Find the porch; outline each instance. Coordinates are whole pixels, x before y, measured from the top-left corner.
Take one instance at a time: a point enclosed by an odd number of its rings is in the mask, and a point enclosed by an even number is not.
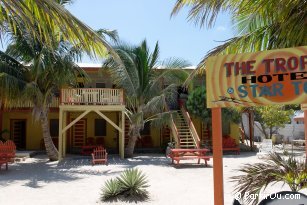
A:
[[[62,89],[60,94],[59,117],[59,139],[58,144],[59,156],[59,160],[66,156],[67,152],[67,134],[68,130],[74,126],[78,122],[90,113],[96,113],[99,117],[103,119],[118,131],[118,149],[120,157],[124,159],[124,145],[125,123],[125,113],[124,115],[125,108],[123,90],[121,89],[99,88],[74,88],[70,89]],[[117,112],[117,118],[116,122],[107,116],[106,112]],[[69,120],[72,113],[75,116],[73,120]],[[87,138],[84,135],[82,138],[83,139]],[[79,146],[85,145],[83,142]]]

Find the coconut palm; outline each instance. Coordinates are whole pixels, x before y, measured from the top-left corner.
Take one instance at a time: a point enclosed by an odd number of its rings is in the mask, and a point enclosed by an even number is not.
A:
[[[47,46],[40,41],[25,29],[12,36],[11,43],[7,48],[6,53],[0,52],[0,95],[2,100],[2,104],[7,107],[13,107],[21,103],[28,102],[32,103],[33,107],[33,112],[35,119],[39,120],[42,128],[45,145],[48,156],[50,160],[58,160],[58,152],[52,141],[50,134],[48,119],[49,107],[52,102],[52,99],[58,91],[63,85],[75,85],[78,74],[84,75],[83,71],[73,62],[80,57],[80,49],[72,46],[68,43],[62,40],[58,41],[52,39],[53,47]]]
[[[72,1],[70,0],[0,0],[0,28],[2,32],[1,38],[5,35],[8,30],[15,35],[20,29],[17,28],[22,28],[34,37],[35,37],[46,45],[52,47],[52,41],[55,35],[64,40],[69,42],[74,45],[81,45],[80,47],[86,51],[89,55],[94,56],[98,55],[100,56],[104,56],[109,52],[116,57],[111,47],[104,38],[103,38],[96,32],[86,25],[65,9],[63,5],[70,3]]]
[[[109,71],[117,86],[124,89],[127,103],[126,115],[130,122],[129,133],[129,141],[126,150],[126,155],[129,157],[133,155],[136,140],[141,137],[140,131],[144,129],[145,123],[150,122],[153,124],[162,123],[166,123],[172,113],[167,111],[167,103],[175,100],[177,95],[177,86],[181,84],[189,74],[181,69],[189,65],[186,61],[173,58],[160,63],[160,67],[164,68],[163,70],[159,69],[159,47],[157,42],[153,52],[150,52],[145,40],[138,46],[134,46],[126,45],[122,43],[114,48],[124,65],[117,64],[112,57],[107,60],[105,64],[106,67],[110,68]],[[161,84],[163,80],[167,86],[164,88]]]
[[[288,185],[292,192],[296,192],[305,188],[307,188],[307,165],[306,161],[299,161],[292,157],[286,159],[282,157],[276,153],[271,153],[268,157],[264,162],[251,164],[247,164],[238,170],[237,171],[244,173],[241,175],[235,176],[230,179],[236,183],[235,192],[241,194],[244,204],[257,204],[259,199],[258,197],[255,201],[253,197],[242,197],[246,195],[245,194],[249,193],[250,195],[259,196],[260,191],[264,191],[269,184],[273,184],[279,182],[281,182]]]
[[[219,14],[226,11],[230,13],[237,32],[236,36],[227,40],[221,45],[208,52],[198,67],[203,68],[208,57],[214,55],[261,51],[266,50],[299,46],[303,46],[307,44],[307,5],[305,0],[294,0],[290,1],[286,0],[261,0],[257,1],[241,0],[177,0],[172,13],[173,15],[177,13],[185,6],[191,7],[188,18],[201,25],[213,26],[218,15]]]

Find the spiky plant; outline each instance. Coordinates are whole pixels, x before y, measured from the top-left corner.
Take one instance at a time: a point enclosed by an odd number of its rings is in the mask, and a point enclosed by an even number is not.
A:
[[[147,179],[145,175],[138,169],[127,169],[117,178],[120,184],[122,191],[123,195],[126,197],[140,199],[144,199],[148,198],[148,192],[145,188],[149,187]]]
[[[278,182],[282,182],[290,187],[291,191],[296,192],[302,189],[307,188],[307,165],[306,161],[300,161],[292,157],[287,158],[283,158],[276,153],[270,153],[264,162],[253,164],[247,164],[238,170],[244,174],[232,177],[231,178],[232,181],[236,182],[235,190],[234,191],[241,194],[241,196],[245,196],[247,193],[259,196],[260,191],[265,190],[269,184],[274,184]],[[243,198],[244,204],[257,204],[259,197],[255,199],[251,197],[240,197]]]
[[[118,180],[116,179],[111,179],[106,181],[104,187],[102,188],[102,192],[101,199],[102,201],[106,201],[110,200],[115,199],[121,194],[121,186]]]
[[[102,189],[101,199],[102,201],[119,200],[117,199],[132,201],[142,201],[148,198],[149,192],[145,189],[149,187],[147,179],[145,175],[140,170],[136,169],[126,169],[120,176],[115,179],[111,179],[107,181]]]

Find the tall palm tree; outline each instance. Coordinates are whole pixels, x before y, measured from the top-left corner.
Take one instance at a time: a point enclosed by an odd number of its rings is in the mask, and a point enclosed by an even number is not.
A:
[[[159,64],[159,47],[157,42],[153,52],[150,52],[145,40],[138,46],[133,46],[122,44],[119,45],[114,48],[124,65],[117,64],[112,57],[105,62],[105,66],[108,67],[112,77],[117,86],[124,89],[127,104],[126,115],[130,122],[129,133],[129,141],[126,150],[126,155],[129,157],[133,155],[136,140],[141,137],[140,133],[144,128],[145,123],[150,122],[153,124],[166,123],[172,113],[168,111],[167,103],[175,100],[177,95],[177,87],[185,80],[188,75],[189,74],[181,69],[189,65],[186,61],[178,59],[169,59]],[[167,86],[164,88],[161,84],[163,80]],[[159,71],[159,66],[165,69]]]
[[[37,38],[32,36],[33,32],[29,32],[25,29],[12,36],[11,43],[7,48],[6,53],[0,52],[0,96],[5,107],[12,107],[22,102],[31,102],[33,106],[33,112],[35,119],[39,120],[42,128],[44,142],[49,159],[53,161],[58,159],[58,152],[52,141],[50,134],[48,119],[49,107],[56,92],[64,85],[75,85],[78,74],[84,75],[82,70],[73,62],[80,57],[79,49],[62,40],[58,41],[52,39],[53,44],[52,48],[37,40]]]
[[[264,191],[269,184],[273,184],[278,182],[282,182],[288,185],[292,192],[296,192],[303,189],[307,188],[307,161],[299,161],[292,157],[286,159],[275,153],[271,153],[265,161],[260,163],[248,164],[245,165],[237,171],[241,172],[243,174],[235,176],[230,179],[236,183],[235,192],[240,194],[243,204],[258,204],[259,196],[260,191]],[[257,196],[257,200],[253,197],[242,197],[249,193],[249,196]]]
[[[2,32],[0,39],[8,30],[15,35],[20,29],[17,28],[22,28],[36,38],[41,41],[47,46],[52,47],[52,41],[55,35],[64,40],[69,42],[74,45],[79,45],[83,49],[91,56],[106,56],[109,52],[116,60],[116,55],[105,39],[100,37],[100,35],[78,19],[62,6],[72,1],[70,0],[0,0],[0,29]]]
[[[230,13],[234,26],[237,31],[237,35],[234,37],[225,41],[222,45],[218,46],[207,53],[198,67],[203,68],[208,57],[214,55],[261,51],[265,50],[291,47],[307,45],[307,4],[305,0],[294,0],[290,1],[286,0],[260,0],[256,1],[244,0],[177,0],[172,15],[176,14],[185,6],[190,7],[188,18],[195,21],[195,23],[202,25],[213,26],[218,15],[219,14],[226,11]]]

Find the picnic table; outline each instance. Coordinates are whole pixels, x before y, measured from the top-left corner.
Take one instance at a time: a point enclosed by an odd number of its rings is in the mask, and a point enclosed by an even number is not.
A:
[[[171,149],[169,155],[169,156],[172,160],[172,162],[173,164],[175,160],[177,165],[178,163],[179,165],[180,160],[194,159],[198,159],[198,164],[199,164],[201,159],[203,159],[205,162],[206,167],[207,165],[207,161],[209,161],[211,157],[212,156],[207,156],[206,153],[210,151],[207,149],[202,148],[200,149]]]

